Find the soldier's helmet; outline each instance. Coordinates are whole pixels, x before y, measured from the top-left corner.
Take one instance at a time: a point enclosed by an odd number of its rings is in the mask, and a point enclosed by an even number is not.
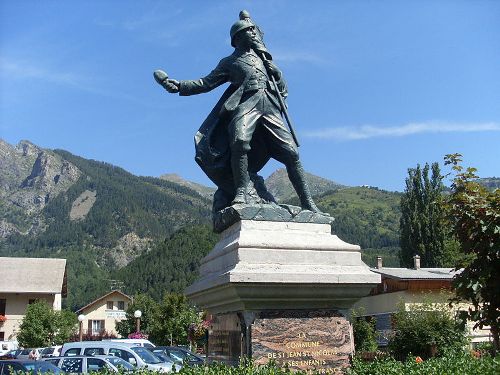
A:
[[[233,47],[236,47],[234,43],[234,38],[237,33],[250,27],[255,27],[254,23],[248,18],[244,18],[246,19],[241,19],[234,23],[231,28],[230,30],[231,44]]]

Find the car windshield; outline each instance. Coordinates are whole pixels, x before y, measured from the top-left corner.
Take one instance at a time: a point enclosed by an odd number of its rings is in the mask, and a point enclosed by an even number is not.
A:
[[[54,352],[54,348],[50,347],[46,348],[44,348],[41,352],[42,355],[47,354],[52,354]]]
[[[150,364],[158,364],[162,362],[158,357],[148,350],[142,347],[134,347],[132,348],[131,348],[145,363]]]
[[[120,367],[120,366],[126,369],[127,370],[131,370],[131,371],[135,370],[135,367],[128,362],[118,357],[110,356],[112,357],[106,357],[107,360],[116,367]]]

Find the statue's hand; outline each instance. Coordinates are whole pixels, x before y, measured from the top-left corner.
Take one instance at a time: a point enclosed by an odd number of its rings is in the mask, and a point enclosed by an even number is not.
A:
[[[172,79],[166,79],[162,84],[165,89],[170,93],[178,93],[179,91],[180,85],[179,81]]]
[[[282,74],[279,68],[270,60],[264,60],[263,62],[267,70],[276,80],[280,80]]]

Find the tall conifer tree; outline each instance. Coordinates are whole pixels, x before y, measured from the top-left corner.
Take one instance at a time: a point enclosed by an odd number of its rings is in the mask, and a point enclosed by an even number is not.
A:
[[[408,267],[413,267],[413,256],[418,254],[421,258],[421,266],[426,267],[442,267],[447,265],[447,257],[445,249],[446,231],[444,220],[444,213],[442,201],[443,185],[438,163],[434,163],[430,166],[426,163],[423,169],[418,164],[416,168],[408,169],[405,192],[401,199],[400,241],[401,251],[401,265]],[[431,169],[431,177],[428,176]]]

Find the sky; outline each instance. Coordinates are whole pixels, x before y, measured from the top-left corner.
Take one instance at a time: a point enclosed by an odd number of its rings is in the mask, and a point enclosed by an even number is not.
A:
[[[211,185],[194,160],[194,134],[225,89],[225,85],[203,95],[184,97],[168,93],[155,83],[152,72],[162,68],[173,79],[198,79],[209,73],[222,58],[232,53],[228,31],[242,9],[246,9],[264,33],[264,41],[288,83],[288,109],[301,144],[300,156],[307,172],[347,185],[369,185],[392,191],[403,191],[407,169],[428,162],[442,162],[445,154],[462,152],[465,165],[477,167],[480,177],[500,177],[500,1],[360,1],[295,1],[273,0],[257,1],[45,0],[1,0],[0,5],[0,138],[13,145],[25,139],[45,148],[67,150],[76,155],[117,165],[136,175],[155,176],[174,172],[189,180]],[[282,165],[271,161],[261,172],[265,178]]]

